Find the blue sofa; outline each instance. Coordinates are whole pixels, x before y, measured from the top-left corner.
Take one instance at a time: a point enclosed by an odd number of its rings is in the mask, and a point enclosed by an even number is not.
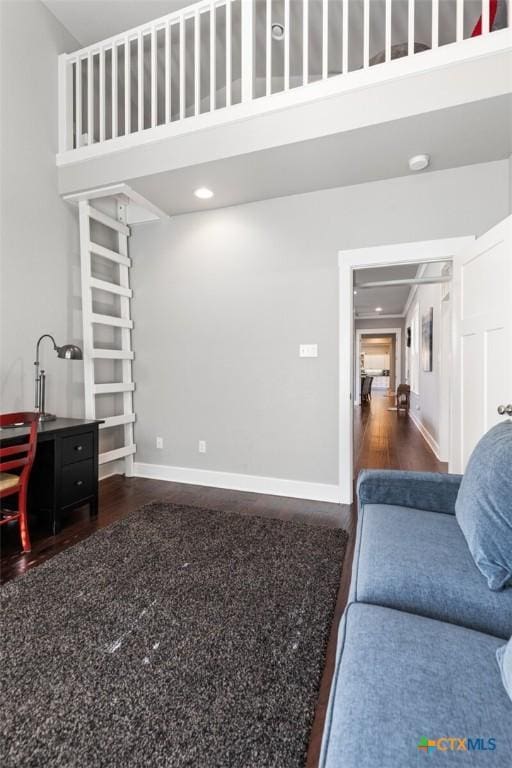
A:
[[[358,483],[359,514],[349,601],[339,628],[337,656],[322,744],[320,768],[410,768],[424,763],[427,752],[444,752],[432,758],[444,766],[512,766],[512,702],[503,687],[495,653],[512,636],[512,587],[492,592],[474,561],[455,515],[455,504],[462,477],[457,475],[377,470],[361,472]]]

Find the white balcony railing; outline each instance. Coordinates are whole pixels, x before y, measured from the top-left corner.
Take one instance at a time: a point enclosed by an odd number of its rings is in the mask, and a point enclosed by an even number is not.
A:
[[[145,131],[188,121],[189,126],[200,117],[302,87],[359,70],[385,65],[392,59],[419,55],[428,57],[428,51],[508,26],[506,0],[205,0],[78,51],[59,56],[59,153],[66,153],[108,142],[113,150],[121,137],[146,137]]]

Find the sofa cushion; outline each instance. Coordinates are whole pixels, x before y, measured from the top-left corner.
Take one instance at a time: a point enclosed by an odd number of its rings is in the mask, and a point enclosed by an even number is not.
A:
[[[512,421],[505,421],[492,428],[478,443],[471,456],[458,493],[455,508],[457,518],[476,564],[487,580],[490,590],[500,590],[512,579]]]
[[[361,506],[368,504],[390,504],[450,514],[455,514],[455,504],[462,479],[462,475],[440,473],[391,470],[372,470],[362,470],[358,475],[357,490],[358,499]]]
[[[353,603],[347,610],[339,660],[334,675],[322,749],[320,768],[408,768],[426,757],[418,747],[424,741],[453,737],[455,746],[461,746],[457,739],[465,739],[466,752],[449,750],[449,742],[440,742],[442,755],[437,756],[444,766],[506,765],[512,751],[512,705],[502,685],[495,655],[501,641],[491,636],[434,620],[377,606]],[[471,749],[470,745],[493,747],[489,739],[494,739],[494,754]]]
[[[361,602],[373,603],[459,624],[507,639],[512,633],[512,590],[491,592],[474,563],[455,516],[388,505],[365,505],[360,515],[358,534],[351,586],[351,599]]]

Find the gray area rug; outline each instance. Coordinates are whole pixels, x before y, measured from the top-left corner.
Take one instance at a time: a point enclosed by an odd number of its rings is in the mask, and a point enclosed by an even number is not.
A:
[[[2,658],[0,674],[2,703],[2,753],[0,757],[3,768],[32,766],[105,767],[293,768],[304,763],[348,535],[342,530],[156,502],[112,525],[5,586],[2,591]]]

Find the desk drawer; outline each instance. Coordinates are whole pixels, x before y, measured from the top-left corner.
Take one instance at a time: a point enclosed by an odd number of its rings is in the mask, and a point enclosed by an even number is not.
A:
[[[63,468],[62,473],[62,482],[60,506],[66,506],[77,502],[94,494],[95,490],[94,475],[94,461],[91,459],[89,460],[77,462]]]
[[[71,464],[76,462],[80,462],[93,456],[94,442],[94,432],[88,432],[67,437],[62,439],[62,464],[65,465]]]

